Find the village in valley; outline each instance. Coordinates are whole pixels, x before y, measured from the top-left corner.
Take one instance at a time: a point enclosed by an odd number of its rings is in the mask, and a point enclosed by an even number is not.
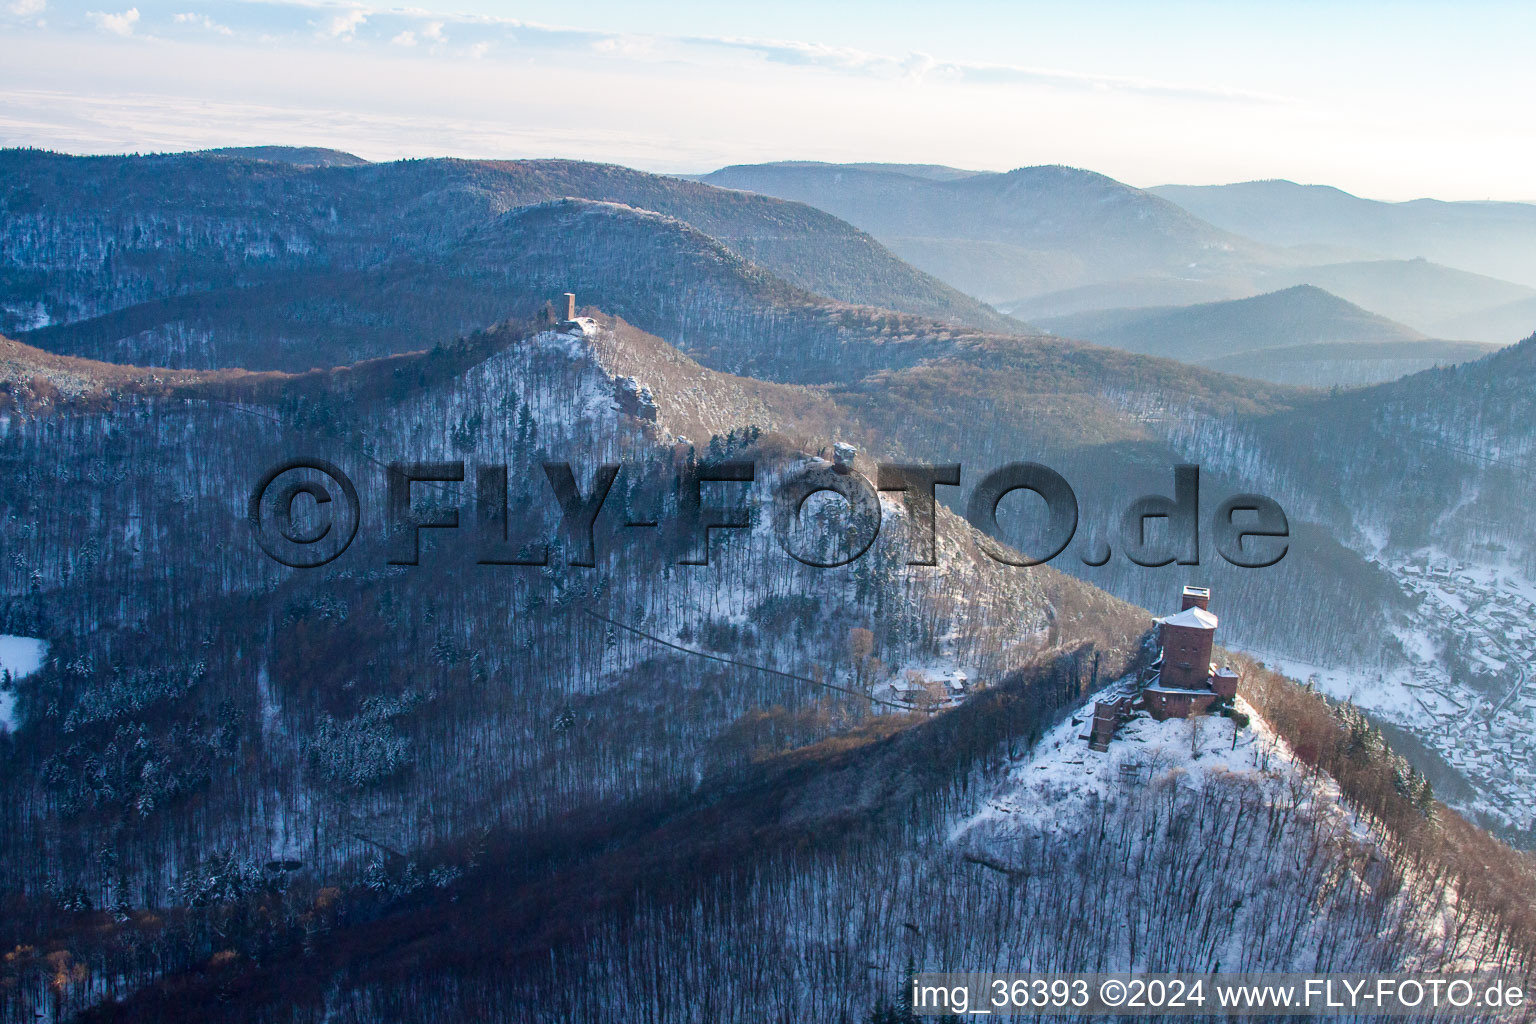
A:
[[[1405,639],[1414,667],[1401,684],[1409,700],[1390,710],[1476,788],[1478,808],[1518,828],[1532,827],[1531,795],[1536,789],[1536,744],[1531,741],[1529,723],[1536,714],[1536,686],[1531,681],[1536,658],[1536,590],[1519,577],[1445,558],[1424,556],[1380,564],[1417,603],[1422,633]]]

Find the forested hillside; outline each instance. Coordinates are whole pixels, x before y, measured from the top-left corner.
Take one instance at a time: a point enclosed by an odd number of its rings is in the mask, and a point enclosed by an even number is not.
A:
[[[809,293],[678,219],[635,207],[568,199],[512,209],[464,232],[433,259],[401,260],[359,271],[296,271],[271,284],[149,301],[93,320],[31,332],[26,339],[51,350],[136,363],[299,370],[416,349],[508,316],[536,316],[560,291],[575,288],[579,303],[612,310],[717,369],[777,381],[834,386],[839,404],[868,438],[907,457],[966,464],[966,486],[1003,463],[1029,457],[1065,470],[1084,504],[1084,541],[1113,541],[1123,508],[1141,494],[1167,493],[1180,451],[1168,444],[1159,425],[1183,415],[1244,415],[1281,409],[1294,399],[1284,389],[1055,339],[981,331],[887,310],[846,305]],[[1306,507],[1292,510],[1300,537],[1283,571],[1320,581],[1313,595],[1264,585],[1254,574],[1207,561],[1215,581],[1258,603],[1234,635],[1255,646],[1376,664],[1395,657],[1388,624],[1399,603],[1394,590],[1360,559],[1325,535],[1308,533]],[[1095,570],[1069,552],[1059,564],[1137,602],[1152,602],[1161,591],[1162,577],[1119,558]],[[1318,600],[1353,629],[1300,638],[1287,624]],[[1207,475],[1206,509],[1246,486],[1239,474]],[[533,164],[545,175],[587,165]],[[734,204],[768,201],[728,191]],[[959,495],[941,487],[940,498],[960,508]]]
[[[763,491],[836,439],[865,437],[824,391],[721,375],[615,320],[563,332],[510,325],[412,355],[301,375],[153,371],[92,363],[6,346],[5,518],[30,522],[2,576],[4,630],[48,640],[48,663],[16,686],[19,729],[3,740],[4,1008],[10,1020],[89,1009],[94,1019],[161,1019],[170,1005],[205,1020],[365,1019],[383,1014],[521,1020],[603,1016],[666,1020],[668,997],[643,978],[699,979],[689,1012],[737,1016],[750,1004],[859,1017],[896,998],[907,960],[940,965],[1042,953],[1076,964],[1087,940],[1072,905],[1027,898],[1100,882],[1143,916],[1123,954],[1137,964],[1166,934],[1240,936],[1218,898],[1181,900],[1175,922],[1156,909],[1180,890],[1116,886],[1106,867],[1126,854],[1110,837],[1147,832],[1146,869],[1172,872],[1206,840],[1170,824],[1193,808],[1269,809],[1265,831],[1221,828],[1221,857],[1271,872],[1265,912],[1244,919],[1309,921],[1252,966],[1384,967],[1429,961],[1527,967],[1523,918],[1476,883],[1462,846],[1427,837],[1463,829],[1451,810],[1411,804],[1363,783],[1385,758],[1376,739],[1350,776],[1338,719],[1319,703],[1297,721],[1272,682],[1252,699],[1271,702],[1294,751],[1346,782],[1345,804],[1297,766],[1290,797],[1271,782],[1214,777],[1197,804],[1153,771],[1146,799],[1103,807],[1081,820],[1091,855],[1068,833],[953,840],[953,829],[1009,794],[1034,757],[1057,757],[1049,731],[1091,691],[1145,663],[1147,614],[1051,569],[1005,567],[981,554],[969,527],[940,510],[938,568],[912,566],[906,506],[888,494],[875,547],[844,569],[815,569],[788,558],[758,514],[745,531],[716,531],[707,567],[678,564],[694,544],[672,480],[699,459],[753,458]],[[580,538],[565,534],[544,566],[482,565],[471,482],[417,486],[413,506],[426,518],[459,507],[459,528],[421,531],[418,565],[390,564],[381,464],[395,457],[508,466],[503,558],[533,561],[558,524],[537,465],[569,459],[584,494],[598,462],[621,466],[595,535],[598,565],[579,567]],[[324,453],[357,481],[362,511],[356,543],[326,569],[290,571],[260,554],[243,519],[252,478],[293,451]],[[972,686],[958,706],[894,701],[885,680],[938,673],[962,665]],[[1462,891],[1450,940],[1424,929],[1430,891],[1445,883]],[[760,974],[726,969],[743,941],[801,951]],[[1388,859],[1377,867],[1330,824],[1338,814],[1363,816],[1356,842]],[[827,539],[860,525],[829,508],[815,514]],[[1040,866],[1022,890],[1008,872],[1016,855]],[[1034,905],[1024,931],[986,924]],[[1354,940],[1386,928],[1395,938],[1363,947]],[[652,403],[633,405],[633,376]],[[1507,850],[1505,873],[1529,870]],[[946,893],[945,911],[917,894]],[[1292,855],[1315,867],[1280,870]]]
[[[942,571],[907,567],[897,502],[880,547],[845,570],[810,569],[779,550],[763,513],[735,541],[716,531],[708,566],[680,565],[696,543],[674,493],[674,438],[665,399],[657,422],[618,411],[618,384],[581,337],[510,328],[416,357],[297,377],[123,372],[10,348],[4,515],[31,523],[5,566],[3,628],[49,642],[49,664],[17,689],[18,732],[4,742],[6,947],[59,941],[59,923],[115,914],[117,940],[154,957],[128,979],[115,959],[58,995],[74,1007],[208,957],[225,925],[194,912],[149,946],[147,913],[169,907],[220,907],[300,872],[310,899],[325,885],[446,888],[474,857],[476,835],[531,836],[614,813],[646,815],[769,752],[843,733],[885,707],[870,688],[908,666],[964,665],[978,678],[995,679],[1055,648],[1096,641],[1109,659],[1133,650],[1142,615],[1046,568],[1024,572],[994,564],[962,540],[967,527],[941,517]],[[419,566],[389,564],[382,461],[462,459],[508,467],[507,558],[527,558],[557,530],[539,463],[568,459],[584,489],[595,466],[612,459],[623,467],[598,535],[599,567],[579,568],[580,546],[556,545],[547,566],[479,565],[470,507],[459,532],[423,537]],[[252,542],[243,506],[260,472],[297,451],[322,452],[348,468],[364,501],[357,543],[329,569],[299,574],[269,560]],[[777,436],[738,418],[723,435],[699,440],[697,457],[757,458],[762,489],[805,458]],[[244,933],[262,949],[286,944],[298,919]],[[642,634],[756,666],[741,669],[677,653]],[[457,488],[417,487],[417,507],[441,507]],[[623,522],[648,515],[661,524],[643,544]],[[17,1011],[47,997],[25,980]],[[120,955],[88,944],[76,950],[85,959]],[[31,857],[44,833],[65,837]]]
[[[1189,420],[1178,427],[1197,453],[1218,463],[1243,456],[1251,474],[1276,493],[1314,504],[1321,522],[1355,532],[1386,551],[1404,552],[1430,546],[1468,561],[1509,563],[1528,579],[1536,572],[1528,526],[1532,496],[1533,416],[1536,338],[1455,367],[1432,370],[1362,391],[1316,399],[1288,411],[1226,427]]]
[[[564,162],[367,164],[324,152],[87,160],[12,151],[0,220],[6,305],[35,329],[0,344],[0,639],[41,653],[0,688],[0,1019],[541,1020],[892,1019],[908,965],[1370,970],[1531,967],[1531,862],[1466,822],[1450,804],[1518,839],[1517,805],[1447,760],[1487,743],[1412,713],[1422,673],[1445,669],[1484,733],[1521,692],[1516,664],[1480,656],[1400,566],[1425,552],[1536,574],[1520,511],[1529,507],[1531,341],[1469,364],[1334,395],[1026,330],[942,289],[839,220],[792,203],[614,168]],[[1089,697],[1150,665],[1152,620],[1188,581],[1217,593],[1224,644],[1305,669],[1336,702],[1241,660],[1245,703],[1199,727],[1135,720],[1109,759],[1083,758],[1077,737]],[[988,472],[1024,460],[1055,468],[1075,491],[1078,530],[1051,566],[1004,565],[960,515]],[[1177,464],[1200,464],[1199,564],[1136,565],[1123,515],[1143,495],[1172,496]],[[930,559],[921,500],[895,489],[857,508],[816,493],[786,526],[767,499],[800,475],[850,490],[887,463],[959,465],[959,486],[939,485]],[[1288,516],[1285,559],[1263,570],[1237,567],[1215,553],[1215,509],[1242,492],[1277,498]],[[1377,331],[1371,344],[1418,343],[1410,331],[1305,288],[1271,301],[1272,354],[1301,327]],[[1234,306],[1173,314],[1162,339],[1219,359]],[[997,505],[997,542],[1035,554],[1039,508],[1024,494]],[[318,568],[293,569],[267,552],[351,537],[350,547]],[[1118,199],[1092,216],[1130,217],[1142,200],[1089,178]],[[302,456],[281,490],[259,491],[264,472]],[[741,949],[788,950],[743,970]],[[1195,862],[1222,865],[1219,881],[1188,875]]]
[[[87,318],[145,301],[281,279],[296,272],[364,270],[398,259],[430,260],[497,216],[513,208],[569,197],[628,204],[679,218],[795,284],[839,300],[909,311],[981,327],[1003,327],[1006,317],[902,263],[867,235],[814,208],[608,165],[565,161],[422,160],[383,164],[309,166],[236,156],[185,154],[143,157],[72,157],[38,151],[0,151],[0,217],[5,222],[0,248],[6,333]]]

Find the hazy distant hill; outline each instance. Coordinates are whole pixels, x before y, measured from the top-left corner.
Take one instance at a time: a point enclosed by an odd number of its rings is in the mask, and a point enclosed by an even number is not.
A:
[[[1322,342],[1347,341],[1383,343],[1421,341],[1425,335],[1365,310],[1316,287],[1303,285],[1244,299],[1170,309],[1164,308],[1094,312],[1059,318],[1040,324],[1053,333],[1090,340],[1120,348],[1192,362],[1247,351]]]
[[[1511,334],[1509,311],[1494,309],[1536,294],[1503,278],[1519,278],[1524,244],[1532,248],[1530,277],[1536,273],[1536,207],[1523,204],[1379,204],[1334,190],[1302,191],[1316,209],[1297,213],[1295,231],[1286,227],[1286,182],[1231,187],[1235,192],[1181,189],[1139,190],[1093,172],[1057,166],[1024,168],[1003,174],[966,172],[951,168],[789,162],[725,167],[700,181],[810,203],[872,233],[905,260],[1025,321],[1128,306],[1180,305],[1246,297],[1296,284],[1313,284],[1424,333],[1506,344],[1525,335],[1536,321]],[[1441,214],[1455,222],[1463,243],[1443,260],[1432,246],[1377,246],[1379,239],[1425,237]],[[1412,223],[1395,233],[1309,230],[1307,223],[1329,224],[1335,213],[1344,221],[1403,218],[1410,207]],[[1250,218],[1205,216],[1208,209],[1267,210]],[[1250,221],[1263,227],[1267,216],[1275,221],[1274,231],[1244,232]],[[1450,266],[1418,259],[1374,259],[1376,255],[1436,258]],[[1480,260],[1461,259],[1468,252],[1482,253]]]
[[[1440,334],[1508,345],[1528,335],[1536,326],[1536,320],[1512,334],[1497,330],[1497,321],[1487,316],[1485,311],[1536,297],[1536,291],[1518,284],[1437,264],[1423,259],[1351,262],[1278,271],[1272,276],[1276,284],[1313,284],[1379,314],[1430,334]],[[1461,324],[1461,330],[1446,329]]]
[[[1258,292],[1251,277],[1243,275],[1202,280],[1194,280],[1164,275],[1147,275],[1103,283],[1086,285],[998,302],[998,308],[1021,320],[1032,323],[1084,313],[1100,313],[1113,314],[1119,311],[1159,307],[1169,308],[1248,297]]]
[[[1337,342],[1274,348],[1203,360],[1200,365],[1224,372],[1295,385],[1315,387],[1356,387],[1393,380],[1429,369],[1478,359],[1500,348],[1488,343],[1425,340],[1405,343]]]
[[[1443,319],[1437,323],[1437,332],[1451,337],[1482,337],[1497,341],[1527,337],[1536,327],[1536,294],[1526,298],[1496,305],[1470,313],[1455,315]]]
[[[846,164],[830,165],[878,173],[894,173],[920,179],[938,181],[951,181],[979,175],[995,173],[970,170],[935,164],[914,164],[871,162],[855,162]],[[822,161],[773,161],[757,166],[783,168],[814,168],[830,166]],[[706,175],[685,175],[698,180],[704,180],[710,176]]]
[[[1168,185],[1147,190],[1175,202],[1196,215],[1227,230],[1277,245],[1324,243],[1366,249],[1387,257],[1408,258],[1416,257],[1536,287],[1536,205],[1516,202],[1447,202],[1429,199],[1392,203],[1364,199],[1332,187],[1272,179],[1217,186]]]
[[[168,295],[267,282],[298,272],[369,269],[399,258],[431,260],[509,209],[572,196],[653,210],[680,219],[796,285],[841,301],[891,308],[992,329],[1017,326],[996,311],[903,263],[872,238],[830,215],[807,206],[608,165],[556,160],[505,162],[442,160],[313,167],[227,156],[71,157],[36,151],[0,151],[0,328],[14,331],[82,319]]]
[[[1039,321],[1042,327],[1059,335],[1082,338],[1113,347],[1201,364],[1229,372],[1285,383],[1316,386],[1355,385],[1386,380],[1437,365],[1486,355],[1495,345],[1430,340],[1417,331],[1367,311],[1312,285],[1299,286],[1250,298],[1182,307],[1104,310]]]
[[[1164,275],[1146,275],[998,302],[999,308],[1024,321],[1034,323],[1086,313],[1155,306],[1181,306],[1243,298],[1298,285],[1315,286],[1428,335],[1469,339],[1507,345],[1529,334],[1536,320],[1527,318],[1526,300],[1536,299],[1536,292],[1523,286],[1421,260],[1368,260],[1295,267],[1259,267],[1245,273],[1196,281]]]
[[[894,168],[806,163],[729,166],[702,178],[709,183],[802,201],[833,213],[874,234],[905,259],[971,293],[995,301],[1159,271],[1197,279],[1225,274],[1235,265],[1280,258],[1263,246],[1215,228],[1170,202],[1091,171],[1059,166],[1028,167],[1001,174],[968,174],[943,181]]]
[[[353,154],[338,150],[316,147],[260,146],[244,147],[224,147],[198,151],[198,155],[218,156],[269,161],[304,167],[327,166],[361,166],[370,162]]]

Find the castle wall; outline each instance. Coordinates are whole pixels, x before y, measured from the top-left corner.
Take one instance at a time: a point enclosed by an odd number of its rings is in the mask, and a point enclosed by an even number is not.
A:
[[[1165,623],[1161,627],[1162,664],[1161,673],[1162,686],[1189,689],[1205,689],[1208,685],[1214,636],[1214,630],[1176,626]]]
[[[1155,687],[1150,687],[1141,693],[1147,709],[1155,720],[1161,721],[1170,718],[1185,718],[1205,713],[1218,697],[1214,691],[1172,690]]]

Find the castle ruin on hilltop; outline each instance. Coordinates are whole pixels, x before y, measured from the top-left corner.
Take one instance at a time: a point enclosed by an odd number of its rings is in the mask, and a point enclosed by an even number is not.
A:
[[[1213,707],[1234,700],[1240,676],[1229,666],[1218,667],[1211,661],[1218,617],[1209,610],[1210,589],[1187,585],[1182,590],[1180,611],[1158,620],[1159,657],[1137,679],[1096,702],[1088,734],[1083,735],[1092,750],[1104,752],[1118,727],[1137,710],[1144,710],[1157,721],[1205,714]]]
[[[589,337],[596,333],[599,325],[593,317],[577,316],[576,295],[572,292],[564,292],[560,298],[564,308],[564,318],[556,320],[555,329],[562,334],[571,334]],[[551,317],[550,307],[546,306],[546,315]]]

